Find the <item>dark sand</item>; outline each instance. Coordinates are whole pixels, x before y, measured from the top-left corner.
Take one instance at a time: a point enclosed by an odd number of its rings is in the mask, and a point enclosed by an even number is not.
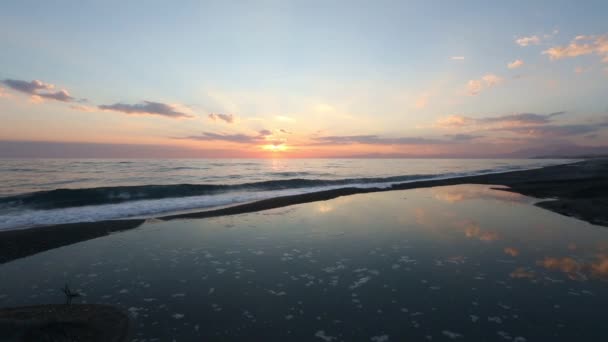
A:
[[[49,226],[18,230],[12,230],[0,232],[0,264],[16,259],[25,257],[48,250],[104,236],[116,232],[132,229],[137,227],[145,221],[140,219],[138,220],[119,220],[55,225]]]
[[[128,340],[130,325],[129,317],[119,309],[106,305],[79,304],[77,305],[46,305],[0,309],[0,339],[8,341],[80,341],[103,342],[122,342]]]
[[[570,164],[546,167],[540,169],[439,180],[422,181],[395,185],[389,188],[345,188],[298,195],[279,197],[220,209],[158,217],[162,220],[214,217],[254,212],[309,202],[329,200],[337,197],[363,193],[465,184],[480,184],[509,186],[505,190],[543,199],[552,199],[538,202],[537,206],[565,215],[574,217],[598,225],[608,226],[608,159],[593,159]],[[145,220],[116,220],[91,223],[75,223],[20,230],[15,230],[0,232],[0,264],[55,248],[107,235],[111,233],[135,228],[142,224]]]

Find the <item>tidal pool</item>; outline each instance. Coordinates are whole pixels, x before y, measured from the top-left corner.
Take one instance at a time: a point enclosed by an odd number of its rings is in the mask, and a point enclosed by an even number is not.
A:
[[[604,314],[608,304],[608,229],[563,216],[533,206],[535,199],[479,185],[453,186],[357,195],[249,214],[208,219],[145,223],[140,228],[64,247],[0,265],[0,307],[63,303],[62,287],[66,284],[83,295],[74,302],[109,304],[122,308],[133,318],[133,341],[447,341],[598,341],[606,339]]]

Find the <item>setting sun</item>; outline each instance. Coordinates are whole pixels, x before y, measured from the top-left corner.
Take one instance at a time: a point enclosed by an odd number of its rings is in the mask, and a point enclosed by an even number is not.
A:
[[[288,148],[287,145],[283,144],[277,144],[279,145],[272,144],[262,145],[262,149],[265,150],[273,152],[283,152],[287,151]]]

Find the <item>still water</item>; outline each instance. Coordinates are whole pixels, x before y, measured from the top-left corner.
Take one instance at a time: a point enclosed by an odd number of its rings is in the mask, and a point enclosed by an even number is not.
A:
[[[146,223],[137,229],[45,252],[1,265],[0,302],[3,307],[64,302],[60,289],[66,282],[85,296],[79,302],[112,304],[128,312],[134,321],[134,341],[441,341],[600,341],[605,339],[604,313],[608,303],[608,230],[532,206],[535,199],[478,185],[455,186],[357,195],[262,212],[209,219]]]

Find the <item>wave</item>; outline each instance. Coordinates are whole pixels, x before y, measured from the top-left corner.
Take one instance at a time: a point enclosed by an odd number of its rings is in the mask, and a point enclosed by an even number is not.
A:
[[[270,191],[338,186],[361,185],[376,183],[397,183],[434,177],[437,175],[409,175],[404,176],[365,178],[353,178],[329,180],[296,178],[281,180],[274,180],[237,184],[191,184],[157,185],[125,186],[87,188],[73,189],[58,189],[47,191],[42,191],[0,198],[0,209],[14,208],[19,207],[33,209],[53,209],[106,204],[113,204],[132,201],[203,196],[210,196],[229,193]],[[283,173],[282,176],[289,176],[295,173]]]
[[[277,197],[315,192],[348,187],[367,188],[388,188],[397,184],[504,172],[542,167],[545,165],[523,166],[502,165],[495,168],[478,170],[470,172],[450,172],[435,174],[424,174],[382,177],[331,179],[312,179],[300,178],[260,181],[237,184],[185,184],[163,185],[117,186],[73,189],[60,189],[0,197],[0,230],[23,228],[45,225],[79,222],[90,222],[104,220],[140,217],[145,218],[166,214],[221,207]],[[299,173],[282,172],[266,173],[270,176],[293,176]]]

